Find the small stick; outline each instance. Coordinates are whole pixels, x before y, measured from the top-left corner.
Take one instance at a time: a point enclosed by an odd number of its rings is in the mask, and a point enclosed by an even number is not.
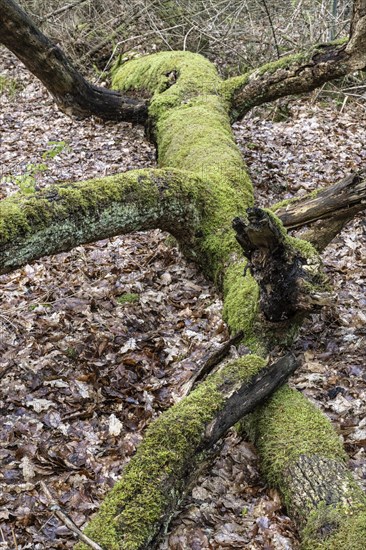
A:
[[[16,539],[15,532],[13,526],[11,526],[12,536],[13,534],[13,539],[15,547],[16,550],[18,550],[18,547]]]
[[[44,16],[41,20],[42,22],[52,17],[62,13],[77,6],[78,5],[83,3],[87,1],[85,0],[78,0],[74,2],[74,3],[63,6],[60,8],[52,12],[50,12]]]
[[[101,546],[100,546],[85,535],[75,524],[71,519],[67,517],[65,513],[61,511],[60,507],[55,500],[47,487],[43,481],[40,481],[40,485],[44,493],[50,501],[50,508],[55,515],[74,533],[86,544],[95,550],[103,550]]]
[[[194,385],[203,380],[212,370],[230,351],[231,346],[235,345],[241,341],[244,336],[244,331],[240,331],[222,345],[216,351],[209,355],[207,354],[203,359],[203,363],[198,370],[194,375],[183,387],[180,397],[188,395],[192,390]]]

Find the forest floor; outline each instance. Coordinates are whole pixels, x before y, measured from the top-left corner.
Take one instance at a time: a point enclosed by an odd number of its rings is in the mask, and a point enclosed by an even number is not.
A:
[[[75,544],[74,535],[55,517],[38,481],[43,480],[64,511],[79,526],[83,526],[136,450],[147,424],[172,404],[201,361],[229,337],[221,316],[221,298],[193,265],[184,261],[169,235],[157,231],[106,240],[36,262],[0,278],[0,415],[0,549],[68,549]],[[22,189],[101,176],[155,164],[155,150],[145,141],[143,129],[126,124],[106,124],[95,120],[75,121],[60,113],[43,87],[7,52],[0,49],[0,198]],[[290,383],[314,401],[330,417],[345,445],[355,475],[366,488],[366,292],[366,224],[361,215],[343,231],[322,256],[337,297],[334,307],[308,319],[295,346],[302,359],[302,366]],[[233,127],[256,188],[258,204],[267,206],[281,199],[298,195],[339,180],[350,172],[366,167],[366,103],[348,101],[344,105],[313,95],[286,102],[286,119],[275,123],[280,109],[260,109]],[[256,449],[232,430],[219,447],[209,472],[203,473],[171,525],[161,550],[247,548],[251,550],[289,550],[298,548],[296,529],[281,506],[279,495],[262,482]]]

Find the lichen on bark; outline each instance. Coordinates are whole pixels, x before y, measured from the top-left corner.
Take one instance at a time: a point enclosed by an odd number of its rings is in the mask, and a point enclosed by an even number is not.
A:
[[[6,260],[10,267],[40,256],[36,250],[48,251],[45,241],[55,242],[61,240],[59,251],[78,243],[137,229],[160,227],[171,232],[178,240],[188,256],[195,259],[224,292],[224,314],[232,331],[244,328],[246,342],[251,350],[266,355],[264,341],[275,326],[270,324],[259,334],[256,328],[262,325],[257,284],[248,272],[244,277],[245,262],[231,226],[233,218],[246,216],[247,209],[253,206],[253,189],[242,158],[231,131],[229,113],[232,90],[228,92],[213,65],[201,56],[187,52],[163,52],[131,61],[114,71],[113,86],[125,92],[147,91],[151,97],[149,109],[149,132],[157,146],[159,170],[125,174],[97,181],[58,187],[53,194],[38,196],[38,205],[33,205],[34,198],[12,197],[2,205],[0,236],[9,248]],[[100,511],[85,531],[112,550],[116,548],[137,549],[149,544],[159,528],[159,521],[179,498],[182,475],[194,465],[204,426],[217,413],[223,402],[217,386],[223,381],[213,376],[183,402],[166,413],[148,429],[145,440],[118,483],[103,503]],[[312,457],[320,450],[322,457],[343,463],[344,455],[337,436],[325,418],[303,398],[296,397],[286,389],[275,394],[269,406],[264,406],[251,420],[252,426],[260,436],[256,438],[263,458],[264,469],[270,482],[281,489],[290,509],[291,505],[285,485],[286,473],[303,454]],[[293,240],[280,228],[290,250],[301,250],[307,264],[317,264],[318,256],[308,244]],[[252,354],[235,364],[236,375],[246,380],[250,369],[264,366],[265,360]],[[23,257],[11,264],[11,241],[19,239]],[[267,67],[263,74],[257,72],[253,81],[260,81],[265,74],[276,74]],[[174,478],[173,491],[164,494],[163,488]],[[247,75],[240,80],[241,87],[249,82]]]

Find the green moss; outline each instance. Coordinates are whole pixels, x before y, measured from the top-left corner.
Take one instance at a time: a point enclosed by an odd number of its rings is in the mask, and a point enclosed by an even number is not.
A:
[[[15,79],[1,75],[0,76],[0,94],[6,93],[10,98],[13,98],[19,90],[21,90],[23,86]]]
[[[360,496],[360,501],[358,504],[340,505],[336,507],[327,506],[323,502],[310,514],[307,524],[302,533],[302,550],[364,550],[366,538],[366,502],[365,497]],[[329,530],[335,530],[334,535],[328,536],[327,530],[323,528],[327,525]],[[361,492],[358,486],[355,491]]]
[[[328,48],[332,46],[344,45],[345,44],[349,41],[349,36],[345,36],[345,37],[337,39],[324,43],[319,43],[314,46],[314,50],[317,51],[323,51]]]
[[[308,241],[290,236],[287,232],[281,220],[275,214],[271,209],[263,209],[271,219],[272,223],[276,226],[283,238],[283,242],[290,246],[295,250],[299,252],[302,257],[319,266],[320,268],[321,262],[319,254],[312,244]]]
[[[164,108],[177,106],[184,100],[210,92],[216,94],[221,81],[213,64],[201,55],[185,51],[168,51],[154,54],[135,59],[114,69],[112,83],[115,88],[127,92],[145,89],[155,96],[160,96],[163,92],[168,91],[164,98],[160,97],[157,102],[166,103]],[[175,79],[173,73],[177,74],[177,83],[174,87]],[[153,108],[153,116],[157,113]]]
[[[108,550],[124,549],[129,550],[136,550],[144,545],[147,546],[156,533],[156,524],[179,497],[181,480],[188,468],[193,469],[197,459],[195,454],[202,440],[202,434],[207,424],[222,406],[223,400],[220,388],[230,383],[240,383],[250,378],[266,365],[266,360],[256,356],[246,356],[229,364],[221,371],[211,376],[187,397],[166,412],[148,428],[146,435],[136,454],[128,465],[121,480],[117,483],[103,502],[98,514],[85,529],[85,533]],[[86,548],[82,543],[75,547],[79,550]],[[172,487],[169,492],[166,487]]]
[[[213,65],[200,55],[187,52],[164,52],[131,61],[114,71],[113,85],[124,91],[147,89],[152,94],[149,111],[157,145],[159,166],[185,170],[192,172],[206,182],[206,189],[200,234],[197,240],[198,250],[196,260],[200,255],[202,268],[219,283],[223,270],[231,255],[239,251],[231,225],[234,216],[245,215],[245,210],[253,204],[252,186],[240,151],[236,145],[232,134],[228,112],[229,107],[225,97],[220,92],[222,82]],[[171,83],[172,74],[176,75]]]
[[[265,407],[261,407],[251,417],[247,428],[255,428],[255,440],[262,459],[262,466],[268,480],[272,484],[283,488],[283,477],[287,468],[302,455],[310,455],[317,454],[327,458],[332,458],[342,461],[346,461],[346,456],[339,438],[325,415],[313,405],[299,392],[291,389],[286,385],[275,393],[267,403]]]
[[[308,51],[301,52],[284,56],[277,60],[265,64],[251,72],[255,75],[272,74],[280,69],[286,70],[291,68],[296,65],[304,64],[311,61],[314,55],[324,52],[326,48],[343,44],[347,42],[347,39],[340,39],[329,43],[316,45]]]
[[[220,93],[227,102],[230,102],[235,93],[239,91],[247,85],[250,81],[258,78],[265,74],[271,74],[280,69],[289,69],[294,65],[304,62],[312,56],[313,52],[303,52],[305,53],[292,54],[281,58],[272,62],[267,63],[253,70],[246,72],[242,75],[236,76],[228,79],[220,85]],[[235,120],[235,113],[232,113],[232,116]]]
[[[86,213],[98,215],[109,205],[120,204],[128,209],[129,204],[133,209],[160,207],[164,197],[172,204],[172,199],[183,206],[192,200],[192,209],[200,200],[201,183],[199,179],[185,173],[154,170],[135,170],[127,173],[69,184],[62,184],[50,187],[33,195],[26,196],[18,193],[0,202],[0,242],[6,242],[29,232],[33,233],[55,222],[68,221],[72,215],[75,219],[83,220]]]
[[[244,338],[247,343],[252,341],[254,321],[257,315],[259,304],[259,288],[256,282],[249,272],[244,276],[246,261],[233,264],[226,270],[224,284],[224,303],[223,316],[229,327],[231,332],[235,333],[240,330],[244,330]]]
[[[252,72],[256,75],[272,74],[273,73],[280,69],[290,69],[292,65],[297,65],[301,63],[306,62],[311,57],[313,52],[302,52],[286,56],[272,62],[267,63],[256,69]]]
[[[139,301],[139,294],[133,293],[126,293],[116,297],[116,301],[120,304],[122,304],[135,303]]]
[[[248,83],[251,72],[250,70],[242,75],[232,77],[224,81],[221,85],[219,90],[221,95],[227,102],[231,101],[233,96],[236,91],[242,88]]]
[[[301,254],[303,258],[315,263],[320,268],[321,262],[320,255],[314,247],[310,242],[299,238],[288,236],[288,241],[293,247],[295,249]]]

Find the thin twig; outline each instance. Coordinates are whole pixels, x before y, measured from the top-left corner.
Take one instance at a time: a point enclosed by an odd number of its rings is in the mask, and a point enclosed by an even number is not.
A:
[[[13,541],[15,546],[15,550],[18,550],[18,544],[17,544],[15,532],[13,526],[11,526],[12,535],[13,537]]]
[[[219,349],[210,354],[208,354],[203,358],[202,363],[198,370],[190,380],[184,385],[180,394],[180,398],[189,394],[197,383],[202,381],[212,370],[218,363],[222,361],[225,356],[229,353],[232,346],[237,344],[243,339],[244,335],[244,331],[240,331],[219,347]]]
[[[269,21],[273,36],[277,54],[278,59],[280,59],[280,52],[274,27],[271,15],[270,14],[266,1],[267,0],[262,0],[267,16]]]
[[[50,502],[50,509],[71,531],[77,535],[79,539],[89,546],[95,550],[103,550],[101,546],[96,543],[86,536],[64,512],[62,512],[58,504],[43,481],[40,481],[40,485],[44,493]]]
[[[44,16],[41,20],[42,22],[54,16],[58,15],[83,3],[87,1],[88,0],[78,0],[74,2],[75,3],[65,5],[54,11],[50,12]]]

